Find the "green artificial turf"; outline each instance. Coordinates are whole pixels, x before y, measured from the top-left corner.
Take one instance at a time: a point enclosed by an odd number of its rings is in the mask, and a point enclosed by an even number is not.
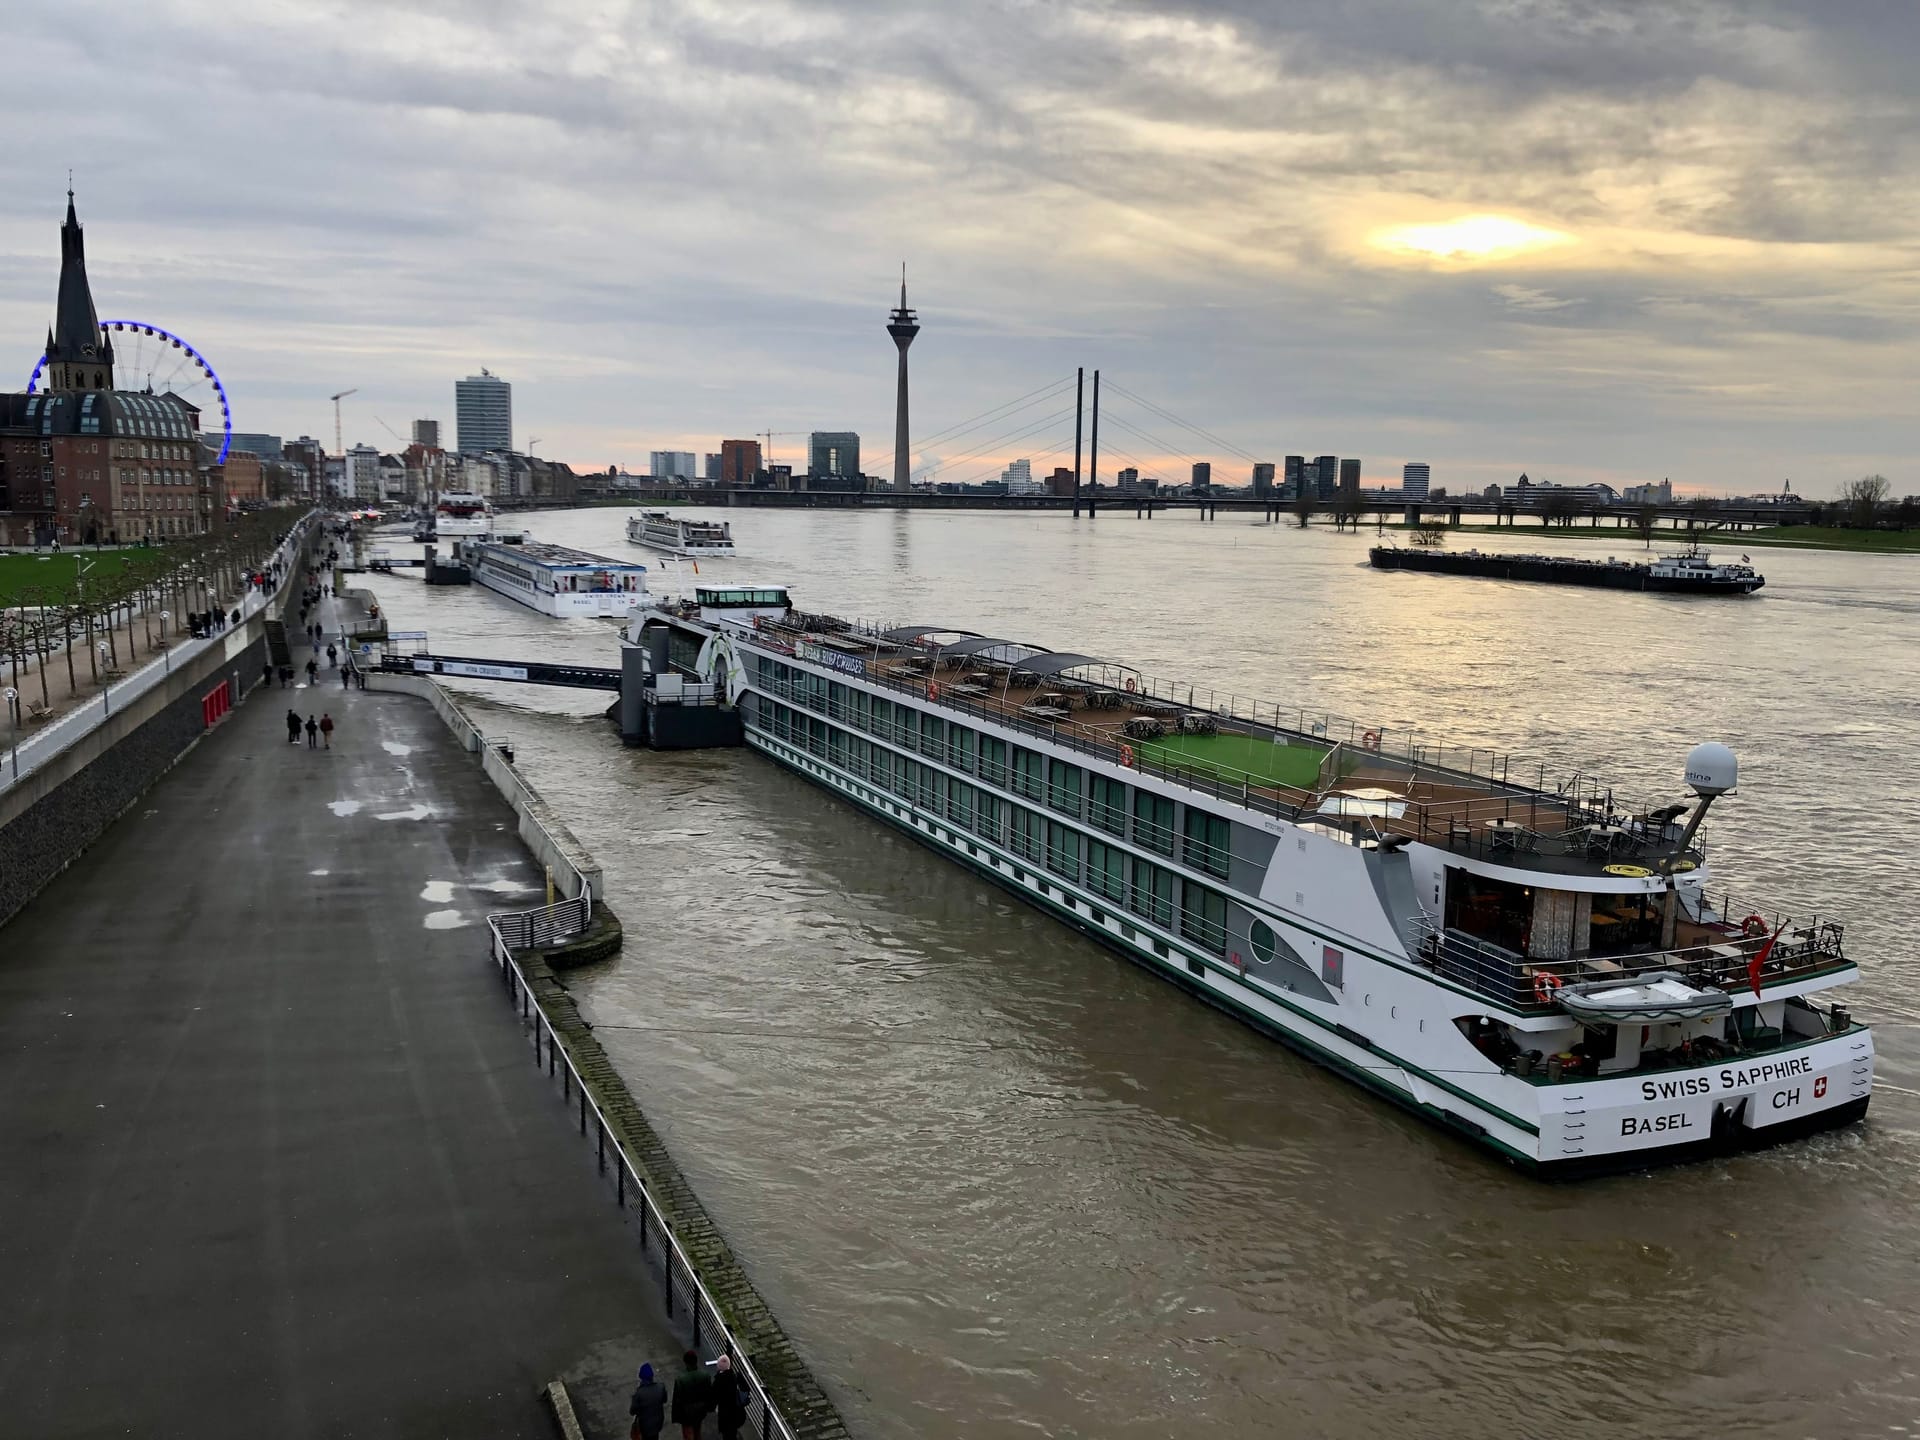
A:
[[[1185,766],[1212,772],[1218,779],[1237,783],[1243,776],[1304,790],[1314,788],[1325,751],[1319,747],[1279,744],[1263,737],[1234,734],[1221,734],[1212,736],[1174,735],[1160,740],[1139,742],[1136,749],[1162,765]]]
[[[143,552],[133,549],[66,552],[58,554],[10,553],[0,554],[0,606],[42,603],[42,597],[31,592],[50,588],[58,593],[49,599],[55,604],[73,595],[77,568],[83,560],[90,565],[89,578],[104,578],[122,568],[130,558]]]

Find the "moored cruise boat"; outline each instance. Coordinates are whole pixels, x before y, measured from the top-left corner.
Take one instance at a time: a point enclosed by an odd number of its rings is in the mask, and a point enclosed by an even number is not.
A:
[[[1158,680],[1122,664],[938,626],[876,627],[793,610],[781,586],[714,586],[636,612],[628,639],[661,665],[724,688],[752,746],[1146,966],[1389,1098],[1543,1176],[1568,1177],[1734,1151],[1847,1124],[1866,1113],[1873,1081],[1873,1037],[1829,992],[1858,978],[1838,920],[1730,899],[1700,840],[1700,821],[1737,778],[1732,754],[1704,744],[1687,757],[1688,798],[1635,807],[1587,776],[1521,782],[1508,759]]]
[[[491,538],[495,512],[485,497],[473,492],[446,492],[441,495],[434,509],[432,538],[443,540]]]
[[[556,545],[530,541],[511,543],[469,540],[458,545],[457,556],[468,565],[474,581],[535,610],[558,617],[624,617],[647,600],[646,567]]]
[[[628,517],[626,525],[627,541],[678,556],[724,556],[735,554],[729,523],[679,517],[668,511],[655,510]]]

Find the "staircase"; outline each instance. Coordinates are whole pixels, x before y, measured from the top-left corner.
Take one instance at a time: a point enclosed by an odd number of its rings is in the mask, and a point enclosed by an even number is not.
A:
[[[283,621],[277,619],[269,618],[264,621],[265,638],[267,642],[269,658],[276,668],[291,665],[292,661]]]

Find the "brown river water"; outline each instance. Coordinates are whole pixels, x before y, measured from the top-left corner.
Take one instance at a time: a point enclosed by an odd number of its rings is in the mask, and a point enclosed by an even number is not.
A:
[[[749,751],[660,754],[622,748],[600,714],[609,696],[472,682],[462,688],[600,862],[628,937],[622,957],[572,981],[605,1044],[770,1301],[861,1435],[1154,1437],[1191,1434],[1478,1440],[1489,1435],[1827,1437],[1914,1433],[1920,1426],[1920,1223],[1912,1209],[1920,1165],[1920,965],[1907,926],[1920,911],[1919,558],[1753,550],[1768,587],[1750,600],[1700,600],[1370,571],[1360,538],[1237,518],[729,511],[740,556],[701,564],[702,577],[787,583],[803,608],[1027,638],[1231,691],[1554,760],[1614,778],[1629,795],[1679,798],[1681,759],[1696,740],[1723,739],[1741,755],[1743,787],[1717,807],[1706,833],[1721,880],[1738,893],[1841,914],[1866,977],[1847,998],[1877,1029],[1880,1085],[1864,1126],[1752,1156],[1564,1187],[1533,1182],[1211,1010]],[[483,589],[436,591],[398,577],[373,582],[398,627],[428,630],[441,653],[617,663],[611,623],[548,620]],[[633,559],[619,509],[527,516],[534,536]],[[1636,543],[1527,536],[1452,543],[1625,555]],[[691,568],[652,557],[656,593],[691,586]]]

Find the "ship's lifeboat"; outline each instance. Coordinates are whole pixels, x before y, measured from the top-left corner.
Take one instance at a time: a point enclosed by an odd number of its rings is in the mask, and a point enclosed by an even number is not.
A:
[[[1560,1007],[1585,1023],[1634,1023],[1647,1024],[1716,1017],[1730,1012],[1733,998],[1719,988],[1695,988],[1675,971],[1656,971],[1628,979],[1583,981],[1564,985],[1554,995]]]

